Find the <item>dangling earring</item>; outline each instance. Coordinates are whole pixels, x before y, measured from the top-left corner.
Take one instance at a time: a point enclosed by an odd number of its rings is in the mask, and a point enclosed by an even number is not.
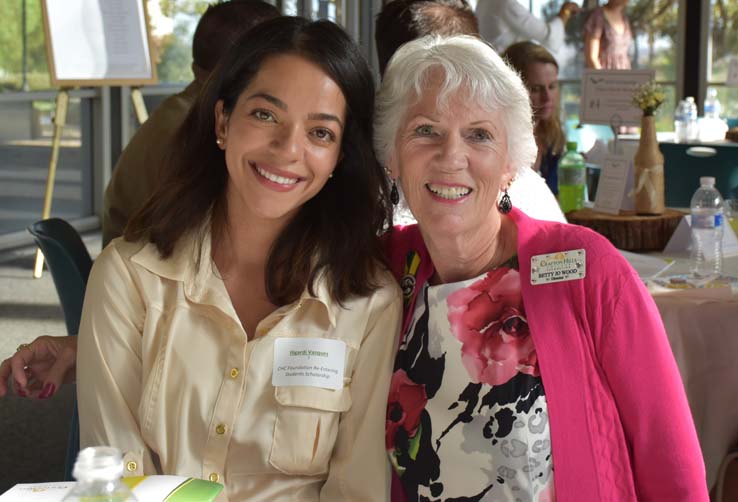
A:
[[[396,185],[396,181],[392,179],[392,184],[390,194],[390,199],[393,205],[398,205],[398,204],[400,200],[399,193]]]
[[[393,205],[397,205],[400,200],[399,193],[396,184],[396,180],[392,178],[392,172],[385,166],[384,168],[386,175],[392,182],[390,194],[390,200]]]
[[[498,211],[502,214],[508,214],[512,209],[512,203],[506,188],[503,195],[498,203]]]

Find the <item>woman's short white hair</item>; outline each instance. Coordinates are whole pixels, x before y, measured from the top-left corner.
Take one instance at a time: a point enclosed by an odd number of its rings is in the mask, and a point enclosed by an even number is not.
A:
[[[477,38],[468,36],[427,36],[407,43],[400,47],[389,62],[377,95],[374,122],[374,147],[379,160],[386,167],[393,153],[397,134],[407,110],[422,93],[432,70],[441,69],[444,78],[438,104],[441,108],[455,92],[462,89],[467,92],[471,103],[487,110],[499,112],[508,138],[508,153],[514,176],[522,168],[531,166],[536,157],[537,148],[533,134],[532,114],[528,93],[518,74],[501,59],[489,45]]]

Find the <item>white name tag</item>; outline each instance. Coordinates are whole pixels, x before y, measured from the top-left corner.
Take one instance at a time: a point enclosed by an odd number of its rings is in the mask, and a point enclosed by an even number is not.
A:
[[[307,386],[334,389],[341,389],[343,385],[346,343],[338,340],[317,338],[277,338],[274,344],[274,356],[272,382],[273,386]]]
[[[566,281],[583,279],[586,275],[586,253],[584,249],[574,250],[533,256],[531,259],[531,285],[537,285]]]

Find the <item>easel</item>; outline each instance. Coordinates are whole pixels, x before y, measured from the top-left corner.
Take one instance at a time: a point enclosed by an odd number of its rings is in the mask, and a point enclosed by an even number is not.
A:
[[[42,19],[45,37],[46,53],[52,85],[59,86],[55,106],[53,138],[41,218],[50,218],[56,172],[63,130],[66,123],[69,104],[69,90],[74,87],[109,86],[132,86],[131,97],[137,120],[142,124],[147,120],[148,115],[139,86],[157,83],[155,59],[153,55],[148,13],[145,0],[137,0],[133,3],[127,2],[123,10],[108,13],[96,30],[69,22],[70,19],[78,21],[84,16],[67,16],[69,12],[82,13],[85,7],[84,0],[41,0]],[[66,42],[79,39],[80,34],[88,32],[103,33],[106,23],[116,27],[131,30],[137,36],[143,35],[143,45],[135,54],[136,60],[131,68],[110,74],[100,70],[108,65],[80,66],[77,54],[67,50]],[[109,61],[111,54],[106,51],[105,35],[101,37],[85,38],[83,45],[91,50],[91,60]],[[44,258],[41,251],[37,250],[33,273],[34,278],[42,277]]]
[[[70,88],[62,87],[57,94],[55,103],[54,126],[51,155],[49,162],[41,219],[44,220],[50,217],[55,180],[62,135],[67,118],[69,101],[69,92]],[[141,126],[148,118],[148,114],[140,87],[133,87],[131,91],[131,98],[136,117]],[[42,278],[44,257],[40,249],[37,248],[33,274],[33,278]]]

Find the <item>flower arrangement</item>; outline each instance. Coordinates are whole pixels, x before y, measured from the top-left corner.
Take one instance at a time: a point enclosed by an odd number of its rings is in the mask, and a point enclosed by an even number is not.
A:
[[[656,111],[665,100],[665,95],[662,88],[652,80],[651,80],[637,88],[633,96],[633,104],[639,107],[643,112],[643,116],[653,116]]]

